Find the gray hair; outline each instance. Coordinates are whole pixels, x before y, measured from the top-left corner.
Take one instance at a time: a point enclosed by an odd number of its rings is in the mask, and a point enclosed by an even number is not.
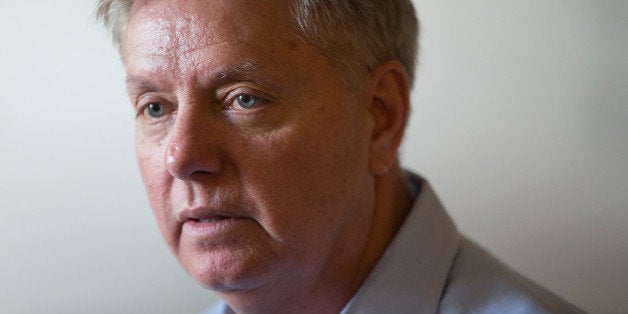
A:
[[[295,27],[295,32],[298,37],[319,49],[346,72],[346,82],[349,88],[357,88],[363,85],[370,71],[383,62],[391,60],[398,60],[405,66],[410,84],[413,82],[418,50],[419,23],[410,0],[289,0]],[[128,20],[128,15],[134,0],[98,0],[96,15],[110,29],[115,44],[119,45]]]

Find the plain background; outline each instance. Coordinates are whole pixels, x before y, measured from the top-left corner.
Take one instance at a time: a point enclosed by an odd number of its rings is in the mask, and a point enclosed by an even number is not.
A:
[[[421,65],[413,96],[413,115],[401,155],[405,166],[427,176],[462,230],[512,266],[592,313],[628,313],[628,110],[628,0],[449,1],[416,0],[423,24]],[[163,243],[146,201],[133,156],[133,118],[123,85],[124,72],[106,31],[92,21],[93,1],[59,0],[1,1],[0,10],[0,313],[196,313],[212,301],[212,294],[197,286],[180,268]]]

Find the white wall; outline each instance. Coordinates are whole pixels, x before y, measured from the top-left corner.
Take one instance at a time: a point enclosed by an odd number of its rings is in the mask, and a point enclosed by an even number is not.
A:
[[[575,303],[595,313],[628,313],[628,307],[628,181],[628,1],[595,0],[510,1],[416,0],[424,24],[422,65],[414,99],[415,108],[404,157],[410,167],[425,174],[432,182],[462,231],[486,246],[508,263]]]
[[[2,1],[0,8],[0,313],[196,313],[209,303],[210,293],[199,288],[180,268],[162,241],[144,195],[133,155],[133,114],[125,93],[123,69],[105,31],[92,20],[93,1],[60,0]]]
[[[628,248],[628,150],[628,2],[586,0],[518,1],[462,1],[416,0],[424,26],[422,64],[413,100],[415,108],[402,156],[406,166],[428,176],[462,230],[516,268],[593,313],[627,313]],[[147,204],[134,162],[132,113],[124,92],[123,72],[105,31],[91,21],[92,1],[65,0],[0,1],[0,273],[0,313],[196,313],[214,297],[196,285],[178,266],[161,240]]]

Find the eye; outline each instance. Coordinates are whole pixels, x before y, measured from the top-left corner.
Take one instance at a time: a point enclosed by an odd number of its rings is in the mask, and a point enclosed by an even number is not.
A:
[[[165,109],[163,104],[157,103],[151,103],[145,108],[145,112],[149,115],[154,118],[159,118],[163,116],[165,112]]]
[[[257,97],[249,94],[244,94],[237,96],[236,100],[239,106],[246,109],[249,109],[255,106],[258,101],[259,101]]]

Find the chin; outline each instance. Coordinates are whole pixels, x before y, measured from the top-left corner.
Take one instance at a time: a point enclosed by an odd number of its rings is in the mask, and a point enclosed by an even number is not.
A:
[[[245,250],[242,252],[218,252],[198,254],[194,259],[179,260],[191,277],[199,283],[202,287],[218,292],[226,292],[236,290],[252,290],[270,283],[275,274],[279,273],[276,260],[268,256],[261,256]]]

